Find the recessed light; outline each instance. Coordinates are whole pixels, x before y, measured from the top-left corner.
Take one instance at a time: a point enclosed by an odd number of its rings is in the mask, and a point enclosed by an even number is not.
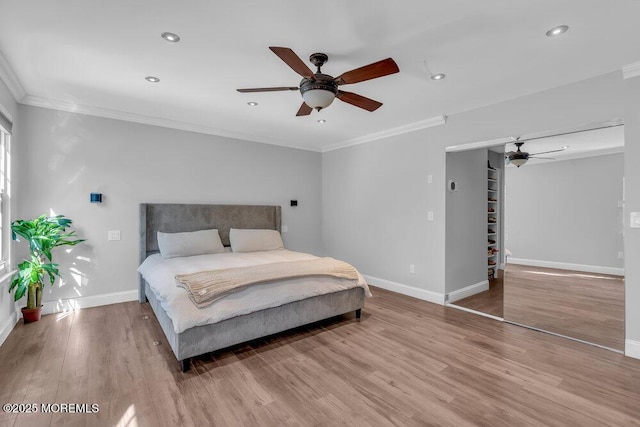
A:
[[[324,119],[320,119],[316,121],[319,123],[321,123],[321,124],[326,122],[326,120]]]
[[[441,73],[436,73],[438,74],[433,74],[429,77],[433,80],[441,80],[445,78],[446,76],[445,74]]]
[[[169,42],[178,42],[180,41],[180,37],[177,34],[169,32],[165,32],[161,34],[161,36],[162,38]]]
[[[256,102],[250,101],[252,102],[248,102],[246,103],[250,106],[256,106],[259,104]]]
[[[146,79],[145,80],[152,83],[156,83],[160,81],[161,80],[157,77],[153,76],[148,76],[144,78]]]
[[[571,146],[566,145],[560,148],[564,149],[562,150],[567,149]]]
[[[560,35],[568,31],[569,27],[566,25],[562,25],[553,28],[547,31],[546,34],[547,37],[555,37]]]

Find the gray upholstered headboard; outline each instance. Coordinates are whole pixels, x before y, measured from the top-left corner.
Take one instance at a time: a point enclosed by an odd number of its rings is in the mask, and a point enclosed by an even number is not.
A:
[[[205,229],[218,229],[222,241],[225,246],[229,246],[229,228],[260,229],[273,229],[281,231],[281,206],[247,205],[221,205],[141,203],[140,208],[140,263],[149,255],[158,251],[157,232],[178,232],[193,231]],[[140,301],[145,301],[144,288],[144,280],[141,279],[140,292]]]

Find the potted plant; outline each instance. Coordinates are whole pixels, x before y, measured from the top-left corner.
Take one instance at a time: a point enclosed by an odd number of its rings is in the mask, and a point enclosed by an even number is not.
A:
[[[19,236],[29,243],[30,254],[29,258],[22,261],[17,267],[17,272],[13,275],[9,293],[15,289],[14,300],[17,301],[27,294],[27,305],[22,310],[24,322],[28,323],[40,320],[42,290],[44,286],[45,276],[47,276],[51,285],[55,283],[56,278],[60,276],[58,265],[52,262],[52,249],[58,246],[73,246],[84,241],[84,239],[76,239],[75,231],[65,232],[73,221],[61,215],[51,217],[42,215],[34,219],[28,220],[15,220],[11,225],[13,240],[20,241]]]

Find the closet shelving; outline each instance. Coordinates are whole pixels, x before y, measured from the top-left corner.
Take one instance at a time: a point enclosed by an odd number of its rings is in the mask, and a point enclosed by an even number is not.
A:
[[[499,264],[498,248],[499,236],[499,194],[500,170],[492,167],[488,165],[487,174],[487,226],[488,246],[487,253],[488,279],[490,280],[496,277]]]

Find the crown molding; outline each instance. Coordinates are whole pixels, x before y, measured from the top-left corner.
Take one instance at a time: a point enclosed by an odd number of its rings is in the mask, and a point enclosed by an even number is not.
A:
[[[402,126],[367,135],[324,147],[320,149],[292,144],[289,144],[255,135],[215,128],[193,123],[182,122],[174,120],[93,106],[78,104],[68,101],[52,100],[31,95],[27,95],[18,100],[21,104],[50,109],[94,116],[167,128],[232,138],[315,152],[325,152],[373,141],[418,130],[445,124],[447,116],[439,116]]]
[[[501,138],[495,139],[462,144],[458,145],[448,146],[445,149],[446,152],[455,152],[464,151],[482,148],[488,148],[496,146],[504,146],[506,143],[513,142],[512,138],[505,137]]]
[[[72,102],[52,100],[30,95],[27,95],[19,101],[21,104],[75,113],[118,120],[173,129],[244,140],[297,149],[308,151],[319,152],[320,150],[313,148],[284,143],[259,136],[210,127],[198,124],[177,121],[169,119],[110,109],[86,105],[77,104]]]
[[[0,50],[0,80],[2,80],[8,88],[11,93],[16,100],[16,101],[20,101],[26,94],[25,90],[13,70],[9,63],[4,56],[4,55]]]
[[[623,78],[626,79],[634,77],[640,76],[640,61],[631,64],[625,65],[622,70],[623,72]]]
[[[382,131],[366,135],[323,147],[322,152],[327,152],[349,147],[399,135],[445,124],[447,116],[442,115],[416,122]]]

